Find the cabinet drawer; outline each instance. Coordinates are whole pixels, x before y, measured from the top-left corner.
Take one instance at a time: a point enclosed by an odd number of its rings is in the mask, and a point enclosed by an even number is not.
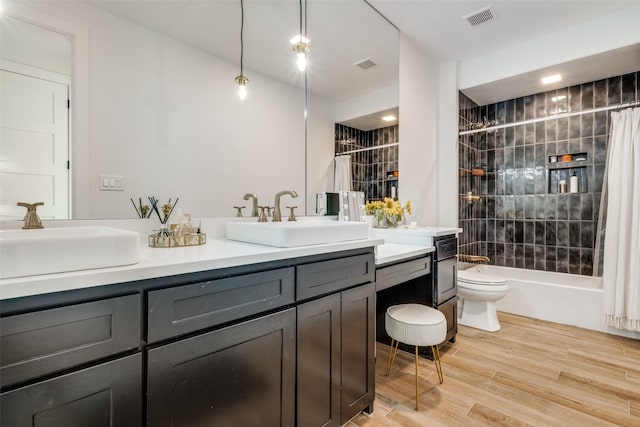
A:
[[[297,267],[297,300],[301,300],[338,291],[351,286],[375,281],[375,266],[373,253],[361,255],[353,256],[332,260],[303,265]]]
[[[376,291],[380,291],[415,278],[427,275],[431,272],[431,257],[425,257],[419,259],[405,262],[376,270]]]
[[[154,342],[213,326],[282,306],[294,302],[294,266],[281,269],[215,280],[149,292],[148,335],[149,342]]]
[[[121,297],[10,316],[0,319],[0,380],[3,387],[21,382],[131,349],[139,347],[141,336],[140,294]]]

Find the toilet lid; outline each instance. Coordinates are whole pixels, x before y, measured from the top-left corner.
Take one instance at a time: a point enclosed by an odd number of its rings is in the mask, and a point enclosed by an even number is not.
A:
[[[465,283],[485,285],[502,285],[506,284],[506,280],[503,278],[484,273],[472,268],[472,269],[458,271],[458,281]]]

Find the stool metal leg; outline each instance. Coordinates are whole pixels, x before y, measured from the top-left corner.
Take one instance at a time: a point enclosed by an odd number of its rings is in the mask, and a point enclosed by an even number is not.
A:
[[[415,374],[416,372],[415,379],[416,391],[416,395],[415,400],[416,398],[416,402],[415,411],[419,410],[418,401],[418,346],[415,346]]]
[[[440,383],[441,384],[443,384],[443,374],[441,365],[439,349],[437,345],[435,346],[431,346],[433,356]]]
[[[386,372],[386,376],[389,376],[396,355],[398,350],[399,341],[392,339],[391,343],[389,356],[387,368]],[[394,347],[394,342],[395,344],[395,350]]]

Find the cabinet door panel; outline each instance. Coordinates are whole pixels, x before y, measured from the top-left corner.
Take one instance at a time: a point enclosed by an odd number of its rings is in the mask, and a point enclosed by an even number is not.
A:
[[[314,426],[340,426],[340,350],[340,293],[300,305],[297,312],[298,322],[298,332],[297,423],[299,427]]]
[[[271,271],[249,274],[149,292],[149,343],[202,329],[286,305],[294,301],[294,268],[290,267]]]
[[[262,317],[150,350],[148,358],[148,425],[153,427],[246,426],[293,426],[295,410],[295,308]]]
[[[342,396],[342,415],[341,424],[345,423],[359,412],[372,405],[375,395],[375,359],[374,355],[375,347],[375,284],[372,283],[342,292],[342,338],[341,342],[342,354],[341,358],[342,362],[341,382]]]
[[[0,319],[0,380],[3,388],[21,382],[134,348],[140,346],[141,332],[140,294],[120,297],[11,316]]]
[[[1,413],[0,418],[2,427],[60,427],[103,427],[117,426],[128,427],[141,426],[142,418],[141,353],[68,374],[8,392],[0,395]]]

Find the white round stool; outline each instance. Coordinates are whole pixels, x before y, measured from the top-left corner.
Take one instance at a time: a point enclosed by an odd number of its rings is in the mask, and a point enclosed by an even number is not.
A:
[[[392,338],[389,358],[387,367],[386,376],[390,375],[391,368],[398,350],[398,343],[402,343],[415,346],[416,394],[416,410],[418,410],[418,346],[430,346],[433,356],[440,383],[443,384],[443,378],[439,350],[437,346],[445,340],[447,329],[446,320],[444,314],[438,310],[424,305],[416,304],[402,304],[392,306],[387,309],[385,316],[385,329],[388,335]]]

